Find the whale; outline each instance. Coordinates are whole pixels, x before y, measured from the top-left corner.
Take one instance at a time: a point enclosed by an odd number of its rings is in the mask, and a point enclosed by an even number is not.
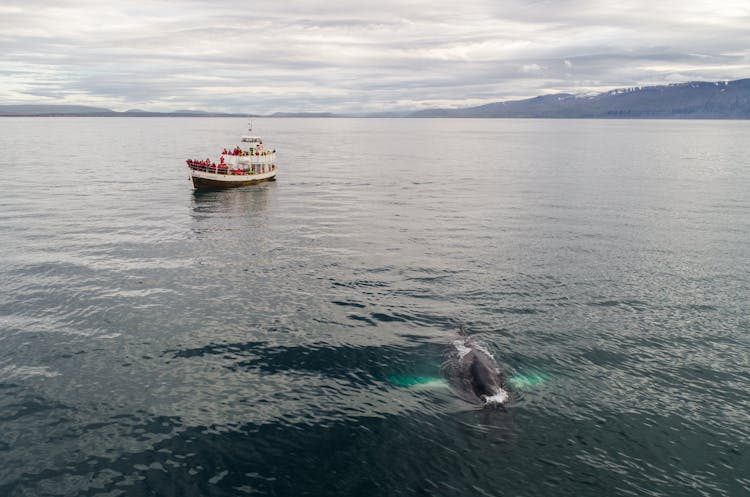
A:
[[[485,407],[499,407],[504,405],[509,401],[511,396],[506,385],[505,375],[490,352],[466,333],[464,329],[459,328],[459,336],[453,343],[453,349],[449,352],[443,367],[449,381],[461,398],[469,402]]]

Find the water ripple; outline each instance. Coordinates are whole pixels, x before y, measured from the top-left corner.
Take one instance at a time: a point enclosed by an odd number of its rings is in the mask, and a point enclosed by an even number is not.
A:
[[[224,191],[191,191],[183,158],[228,146],[246,123],[235,119],[4,119],[0,141],[5,187],[0,204],[0,345],[0,495],[183,495],[187,496],[284,495],[743,495],[750,492],[748,449],[750,418],[749,260],[750,160],[744,122],[616,121],[265,119],[256,124],[280,152],[281,172],[277,182]],[[493,355],[515,389],[506,409],[478,410],[445,385],[441,365],[460,324]],[[16,167],[24,149],[37,148],[40,136],[57,136],[56,147],[40,149],[35,161]],[[66,174],[40,174],[63,162]],[[457,143],[471,151],[471,161],[455,152]]]

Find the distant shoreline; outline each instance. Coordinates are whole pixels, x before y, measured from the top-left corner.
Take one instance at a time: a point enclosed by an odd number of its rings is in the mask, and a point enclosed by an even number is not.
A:
[[[338,115],[334,116],[252,116],[253,119],[391,119],[415,119],[419,120],[442,119],[468,120],[472,119],[488,121],[505,119],[510,120],[533,120],[572,121],[578,120],[597,121],[749,121],[750,117],[739,117],[729,116],[725,117],[715,116],[698,116],[694,117],[678,116],[635,116],[631,117],[617,116],[588,116],[578,117],[532,116],[484,117],[427,116],[355,116]],[[100,116],[83,114],[79,115],[73,114],[44,114],[17,115],[1,114],[0,118],[17,118],[21,117],[40,118],[79,118],[84,117],[100,119],[141,119],[146,118],[150,119],[199,118],[217,119],[222,118],[248,118],[248,116],[186,116],[174,115],[152,116]]]
[[[578,95],[563,93],[544,95],[522,100],[496,102],[478,106],[461,108],[438,108],[404,111],[331,113],[332,112],[278,112],[265,115],[179,110],[168,112],[154,112],[135,109],[122,112],[104,108],[70,105],[0,105],[0,117],[231,117],[254,118],[467,118],[576,119],[618,119],[745,120],[750,119],[750,78],[732,81],[704,82],[692,82],[658,86],[638,87],[619,89],[593,95]]]
[[[693,121],[705,120],[716,121],[750,121],[750,116],[743,117],[735,116],[684,116],[676,115],[670,116],[666,115],[652,116],[577,116],[510,116],[494,117],[486,116],[417,116],[413,115],[399,116],[355,115],[337,115],[325,116],[291,115],[280,116],[272,115],[265,116],[255,115],[251,116],[245,115],[178,115],[169,114],[161,115],[102,115],[80,114],[0,114],[0,119],[5,118],[125,118],[229,118],[276,119],[404,119],[427,120],[439,119],[466,120],[576,120],[666,120]]]

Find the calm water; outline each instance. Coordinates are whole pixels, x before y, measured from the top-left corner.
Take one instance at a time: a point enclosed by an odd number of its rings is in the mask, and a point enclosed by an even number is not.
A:
[[[450,120],[255,120],[255,128],[280,155],[279,181],[228,191],[193,193],[183,159],[206,156],[236,143],[246,127],[243,119],[3,118],[0,122],[0,172],[0,496],[214,496],[261,495],[454,496],[749,495],[750,484],[750,122]],[[507,410],[479,410],[436,381],[407,387],[408,379],[441,378],[440,366],[460,324],[487,347],[517,386]]]

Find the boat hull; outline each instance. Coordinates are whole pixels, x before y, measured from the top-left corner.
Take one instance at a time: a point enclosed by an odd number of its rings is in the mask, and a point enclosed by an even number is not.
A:
[[[274,181],[278,170],[275,168],[269,172],[259,174],[247,175],[231,175],[195,170],[190,169],[190,178],[195,189],[214,189],[238,187],[269,181]]]

